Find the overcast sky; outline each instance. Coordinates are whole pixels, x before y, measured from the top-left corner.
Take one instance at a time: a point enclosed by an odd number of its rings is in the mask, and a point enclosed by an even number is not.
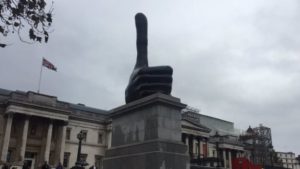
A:
[[[255,127],[261,123],[271,128],[274,146],[277,151],[292,151],[300,155],[299,141],[300,137],[300,106],[299,102],[300,98],[300,0],[218,0],[150,0],[146,1],[136,0],[117,1],[89,0],[85,1],[73,0],[54,0],[54,22],[50,36],[49,43],[29,45],[19,42],[16,36],[7,39],[12,45],[0,50],[0,88],[12,90],[37,91],[42,57],[46,58],[57,66],[58,72],[43,69],[41,92],[47,94],[57,96],[59,100],[71,102],[108,110],[125,103],[124,98],[124,92],[136,58],[134,15],[138,12],[144,12],[148,18],[149,64],[153,66],[164,65],[170,65],[174,68],[172,96],[181,98],[182,102],[199,109],[204,114],[234,122],[236,128],[246,130],[249,125]]]

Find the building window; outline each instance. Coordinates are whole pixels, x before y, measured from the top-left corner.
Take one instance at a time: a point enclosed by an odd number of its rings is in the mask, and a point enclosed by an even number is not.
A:
[[[69,164],[70,153],[69,152],[65,152],[64,154],[63,165],[65,168],[68,168]]]
[[[82,133],[83,138],[82,141],[85,142],[87,141],[87,132],[89,131],[84,130],[81,131]]]
[[[98,155],[95,155],[95,165],[97,169],[102,169],[102,156]]]
[[[195,155],[198,155],[196,156],[200,155],[199,148],[199,143],[195,143]]]
[[[12,150],[8,150],[6,158],[7,162],[11,162],[12,152]]]
[[[35,153],[29,152],[25,152],[25,158],[34,158],[35,157]]]
[[[67,128],[66,133],[66,140],[70,140],[71,136],[71,128]]]
[[[103,142],[103,137],[102,133],[98,133],[98,144],[102,144]]]

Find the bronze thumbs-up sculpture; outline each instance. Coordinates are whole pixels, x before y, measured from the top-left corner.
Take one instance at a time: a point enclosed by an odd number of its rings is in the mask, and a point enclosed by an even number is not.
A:
[[[148,42],[147,37],[147,19],[145,15],[141,13],[137,13],[135,17],[135,21],[137,34],[137,39],[136,43],[137,49],[137,58],[135,66],[133,71],[130,77],[128,85],[125,92],[125,96],[126,104],[133,101],[158,92],[165,94],[170,95],[172,88],[172,80],[173,69],[169,66],[160,66],[150,67],[148,66],[147,49]]]

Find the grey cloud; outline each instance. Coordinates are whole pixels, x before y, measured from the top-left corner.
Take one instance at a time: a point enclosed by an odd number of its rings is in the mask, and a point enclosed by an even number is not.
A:
[[[249,125],[255,126],[262,122],[272,128],[273,140],[276,149],[283,151],[293,151],[299,154],[300,150],[296,140],[300,139],[298,134],[300,117],[298,113],[300,107],[297,102],[300,96],[299,83],[300,42],[299,5],[298,0],[292,0],[287,2],[270,0],[264,1],[257,0],[241,1],[237,0],[221,1],[174,0],[158,1],[140,1],[136,0],[122,1],[81,1],[57,0],[54,5],[55,11],[53,31],[48,44],[40,44],[28,45],[20,43],[16,37],[12,37],[13,45],[1,50],[0,75],[0,87],[13,90],[37,90],[38,79],[41,61],[41,57],[46,57],[58,67],[58,73],[43,69],[42,92],[56,96],[61,100],[84,104],[104,109],[111,109],[124,103],[124,91],[136,57],[134,16],[135,12],[143,12],[148,16],[149,28],[149,65],[171,65],[174,69],[174,78],[173,95],[181,98],[183,102],[200,109],[205,114],[214,116],[234,122],[237,128],[246,129]]]

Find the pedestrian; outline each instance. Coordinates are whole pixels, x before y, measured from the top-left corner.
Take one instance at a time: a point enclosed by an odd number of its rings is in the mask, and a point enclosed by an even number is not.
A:
[[[24,163],[22,169],[30,169],[29,165],[28,165],[27,161],[24,161]]]
[[[93,165],[88,169],[96,169],[98,168],[94,165]]]
[[[56,167],[56,169],[63,169],[63,167],[60,161]]]
[[[47,162],[46,160],[42,166],[42,169],[50,169],[50,167]]]
[[[8,165],[6,164],[8,163],[4,163],[2,167],[2,169],[9,169]]]

